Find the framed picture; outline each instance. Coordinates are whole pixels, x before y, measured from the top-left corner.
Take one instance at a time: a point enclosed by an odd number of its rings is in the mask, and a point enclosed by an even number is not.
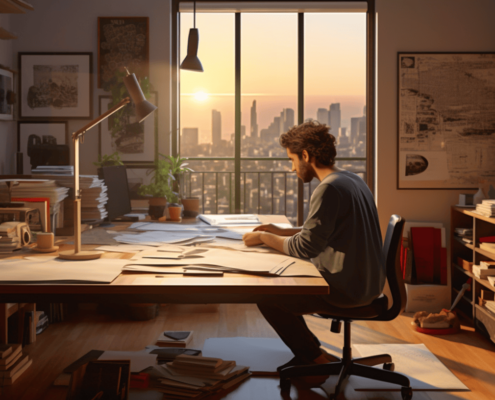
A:
[[[20,72],[19,87],[19,117],[23,119],[51,120],[82,119],[92,119],[92,53],[19,53],[19,59],[18,63]]]
[[[138,79],[149,77],[149,17],[98,17],[98,88],[105,88],[106,84],[114,78],[116,71],[122,71],[125,66],[131,73],[135,73]]]
[[[14,75],[12,71],[0,67],[0,120],[13,120],[13,109],[14,99],[13,101],[14,93]]]
[[[36,146],[43,145],[51,145],[52,149],[56,145],[68,144],[68,127],[67,122],[23,121],[18,121],[18,133],[17,144],[18,152],[23,152],[23,174],[31,174],[31,159],[30,154],[33,155],[33,148],[36,152]],[[41,153],[48,156],[46,149],[42,149]],[[70,155],[67,155],[69,159],[70,162]]]
[[[495,94],[495,53],[398,53],[398,178],[397,189],[471,189],[478,188],[482,182],[495,182]]]
[[[132,104],[125,107],[122,113],[117,113],[110,117],[99,125],[99,155],[108,155],[118,151],[123,162],[127,165],[132,165],[138,163],[147,163],[152,164],[158,155],[158,137],[157,133],[158,117],[158,113],[156,110],[153,115],[145,119],[142,123],[137,123]],[[99,96],[99,111],[101,115],[110,108],[111,100],[111,96]],[[148,100],[157,106],[158,96],[157,92],[151,92]]]

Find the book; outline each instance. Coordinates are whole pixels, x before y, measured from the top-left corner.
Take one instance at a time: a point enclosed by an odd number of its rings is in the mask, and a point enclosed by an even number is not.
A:
[[[416,275],[418,282],[423,283],[433,283],[435,274],[434,267],[436,255],[435,254],[436,237],[435,232],[435,228],[429,227],[412,227],[411,230],[413,250]]]
[[[0,381],[4,378],[12,378],[29,360],[29,356],[27,355],[22,355],[8,370],[2,371],[0,371]]]
[[[185,348],[190,341],[191,341],[193,332],[191,331],[163,331],[156,340],[156,345],[162,347],[181,347]]]
[[[22,345],[20,344],[13,344],[11,345],[12,349],[11,354],[4,358],[0,358],[0,370],[6,370],[12,366],[17,360],[21,355],[22,349]]]
[[[488,276],[487,279],[490,284],[494,287],[495,287],[495,276]]]
[[[2,381],[3,385],[12,385],[18,378],[22,376],[23,373],[30,367],[32,363],[32,359],[29,359],[23,366],[19,368],[15,374],[10,377],[0,378]]]
[[[495,276],[495,268],[485,268],[479,265],[473,265],[473,269],[472,271],[475,276],[481,279],[485,279],[489,276]]]
[[[486,268],[490,269],[491,268],[495,268],[495,261],[480,261],[480,265],[482,268]]]
[[[480,243],[480,249],[482,249],[491,252],[495,252],[495,243]]]
[[[253,214],[200,214],[199,217],[200,219],[210,225],[220,226],[225,225],[243,225],[250,224],[257,225],[261,224],[257,216]]]
[[[172,348],[160,347],[154,349],[150,351],[150,354],[156,354],[158,363],[162,363],[172,361],[178,356],[183,354],[193,356],[201,356],[202,353],[201,350],[182,348]]]

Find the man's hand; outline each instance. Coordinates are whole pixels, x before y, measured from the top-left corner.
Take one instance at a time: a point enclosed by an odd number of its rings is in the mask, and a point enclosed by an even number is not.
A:
[[[264,232],[250,232],[243,235],[243,240],[245,245],[250,247],[253,246],[257,246],[265,243],[261,240],[261,234]]]
[[[279,236],[285,236],[284,233],[284,229],[280,228],[277,226],[273,224],[265,224],[258,226],[252,231],[254,232],[258,232],[256,231],[263,232],[267,232],[272,233]]]

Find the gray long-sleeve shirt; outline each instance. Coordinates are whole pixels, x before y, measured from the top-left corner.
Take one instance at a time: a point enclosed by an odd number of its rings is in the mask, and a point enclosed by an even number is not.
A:
[[[342,295],[343,303],[348,306],[356,306],[368,304],[382,293],[386,276],[381,254],[382,246],[382,239],[377,212],[373,197],[365,182],[359,176],[347,171],[337,171],[326,176],[314,191],[310,201],[309,213],[300,233],[286,239],[284,246],[290,256],[311,259],[328,283],[335,299],[335,291]]]

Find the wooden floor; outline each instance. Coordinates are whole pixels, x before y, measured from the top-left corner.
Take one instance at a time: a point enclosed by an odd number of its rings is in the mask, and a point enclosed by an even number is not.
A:
[[[147,345],[153,343],[161,330],[194,330],[193,341],[190,347],[201,348],[206,338],[243,336],[258,337],[277,337],[271,327],[267,324],[254,305],[178,305],[162,306],[158,317],[150,321],[140,322],[97,312],[95,307],[86,306],[66,322],[51,325],[47,330],[37,337],[37,342],[26,347],[25,351],[34,361],[32,366],[13,386],[0,388],[0,399],[19,400],[44,400],[65,399],[64,389],[52,388],[52,383],[65,367],[91,349],[110,350],[141,350]],[[436,337],[416,333],[409,328],[410,317],[401,316],[393,322],[353,323],[353,344],[395,343],[423,343],[460,379],[470,388],[471,392],[415,392],[413,398],[417,400],[469,399],[478,400],[495,400],[495,346],[468,327],[463,327],[462,333],[455,335]],[[230,400],[264,400],[281,399],[277,380],[272,378],[251,378],[222,398]],[[338,355],[342,344],[342,336],[329,332],[329,321],[308,316],[306,321],[328,351]],[[385,399],[401,400],[399,392],[357,392],[348,384],[343,398],[351,400],[370,399]],[[328,398],[324,390],[299,391],[295,387],[291,393],[291,399],[322,400]],[[323,388],[331,392],[330,379]]]

